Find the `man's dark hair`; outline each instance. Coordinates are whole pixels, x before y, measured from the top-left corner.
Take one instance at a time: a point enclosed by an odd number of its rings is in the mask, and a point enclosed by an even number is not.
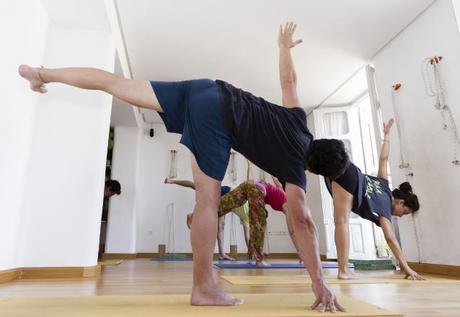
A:
[[[105,187],[110,189],[112,193],[119,195],[121,194],[121,187],[120,183],[116,180],[107,180],[105,183]]]
[[[333,179],[337,178],[343,174],[349,163],[349,158],[345,148],[344,144],[341,140],[333,139],[319,139],[312,142],[310,152],[306,164],[307,169],[311,172],[317,174]]]

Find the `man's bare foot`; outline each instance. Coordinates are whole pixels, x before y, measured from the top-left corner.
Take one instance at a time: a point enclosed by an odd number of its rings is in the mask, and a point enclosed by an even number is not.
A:
[[[359,277],[355,275],[352,271],[348,270],[344,271],[339,271],[337,277],[338,279],[349,280],[354,279],[358,279]]]
[[[225,254],[221,255],[220,255],[218,259],[221,261],[235,261],[235,258],[229,256]]]
[[[191,301],[191,305],[198,306],[235,306],[243,304],[244,300],[227,294],[220,289],[216,286],[210,290],[206,291],[201,291],[194,287],[192,292]]]
[[[31,90],[37,92],[42,93],[46,93],[47,91],[45,86],[45,82],[41,79],[39,72],[39,68],[34,68],[27,65],[20,65],[18,69],[18,71],[19,75],[29,81]]]

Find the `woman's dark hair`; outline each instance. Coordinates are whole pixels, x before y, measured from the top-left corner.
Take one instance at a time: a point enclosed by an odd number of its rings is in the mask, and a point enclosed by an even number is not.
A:
[[[404,201],[404,205],[414,212],[418,211],[420,207],[418,199],[418,197],[412,192],[412,188],[409,182],[405,182],[401,184],[400,184],[398,189],[394,189],[392,192],[393,197]]]
[[[105,187],[108,188],[110,188],[112,193],[119,195],[120,195],[121,191],[121,187],[120,183],[116,180],[107,180],[105,183]]]
[[[349,163],[349,158],[346,152],[344,144],[342,141],[335,139],[319,139],[312,142],[309,157],[306,163],[307,169],[313,173],[334,179],[342,175]]]

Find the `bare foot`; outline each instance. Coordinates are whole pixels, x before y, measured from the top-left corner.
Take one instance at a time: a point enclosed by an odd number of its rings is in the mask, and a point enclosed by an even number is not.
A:
[[[198,306],[235,306],[243,304],[244,300],[227,294],[220,289],[216,286],[211,289],[212,290],[206,291],[201,291],[194,287],[192,292],[191,301],[191,305]]]
[[[218,259],[221,261],[235,261],[235,258],[229,256],[225,254],[221,255],[220,255]]]
[[[20,76],[24,78],[30,82],[30,86],[31,90],[37,92],[42,93],[46,93],[47,91],[45,87],[45,83],[41,78],[39,72],[39,68],[34,68],[27,65],[20,65],[18,69],[18,74],[19,72]]]
[[[359,277],[355,275],[352,271],[348,270],[344,271],[339,271],[337,277],[338,279],[347,280],[358,279]]]
[[[262,260],[263,261],[256,261],[256,266],[261,267],[267,267],[271,266],[271,264],[267,262]]]

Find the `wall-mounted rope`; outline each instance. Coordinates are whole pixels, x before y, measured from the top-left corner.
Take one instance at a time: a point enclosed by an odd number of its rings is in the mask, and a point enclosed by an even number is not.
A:
[[[425,94],[431,97],[435,97],[435,102],[434,107],[441,112],[442,124],[442,129],[450,132],[453,145],[453,159],[451,163],[460,167],[460,161],[458,158],[458,152],[460,149],[460,136],[451,110],[446,102],[446,90],[444,82],[442,78],[441,67],[440,65],[443,60],[443,56],[435,56],[427,58],[422,61],[421,70],[425,86]]]
[[[230,232],[230,245],[236,245],[237,243],[237,238],[235,220],[235,215],[232,211],[231,215]]]
[[[401,169],[405,169],[410,167],[410,165],[406,158],[406,156],[404,150],[405,149],[402,135],[403,135],[401,123],[400,117],[401,118],[399,110],[400,110],[400,104],[398,100],[400,90],[402,86],[400,83],[397,83],[392,86],[392,93],[391,93],[393,109],[394,110],[394,114],[396,121],[398,137],[400,150],[400,159],[399,168]]]
[[[175,220],[174,205],[173,201],[166,206],[166,217],[167,223],[165,235],[167,238],[166,248],[167,252],[171,254],[175,253]]]
[[[263,169],[259,168],[259,180],[264,181],[266,180],[266,173]]]
[[[422,252],[421,241],[420,232],[418,229],[417,222],[416,222],[418,215],[417,213],[411,213],[411,217],[412,221],[414,235],[417,249],[418,262],[421,263],[422,259]],[[411,172],[405,175],[405,180],[410,183],[411,183],[412,187],[414,186],[414,174],[415,173]]]
[[[233,152],[233,150],[230,154],[230,170],[229,170],[231,182],[234,183],[236,183],[237,179],[237,171],[236,156],[236,152]]]
[[[170,150],[170,163],[168,177],[171,178],[176,178],[177,176],[177,150]]]

